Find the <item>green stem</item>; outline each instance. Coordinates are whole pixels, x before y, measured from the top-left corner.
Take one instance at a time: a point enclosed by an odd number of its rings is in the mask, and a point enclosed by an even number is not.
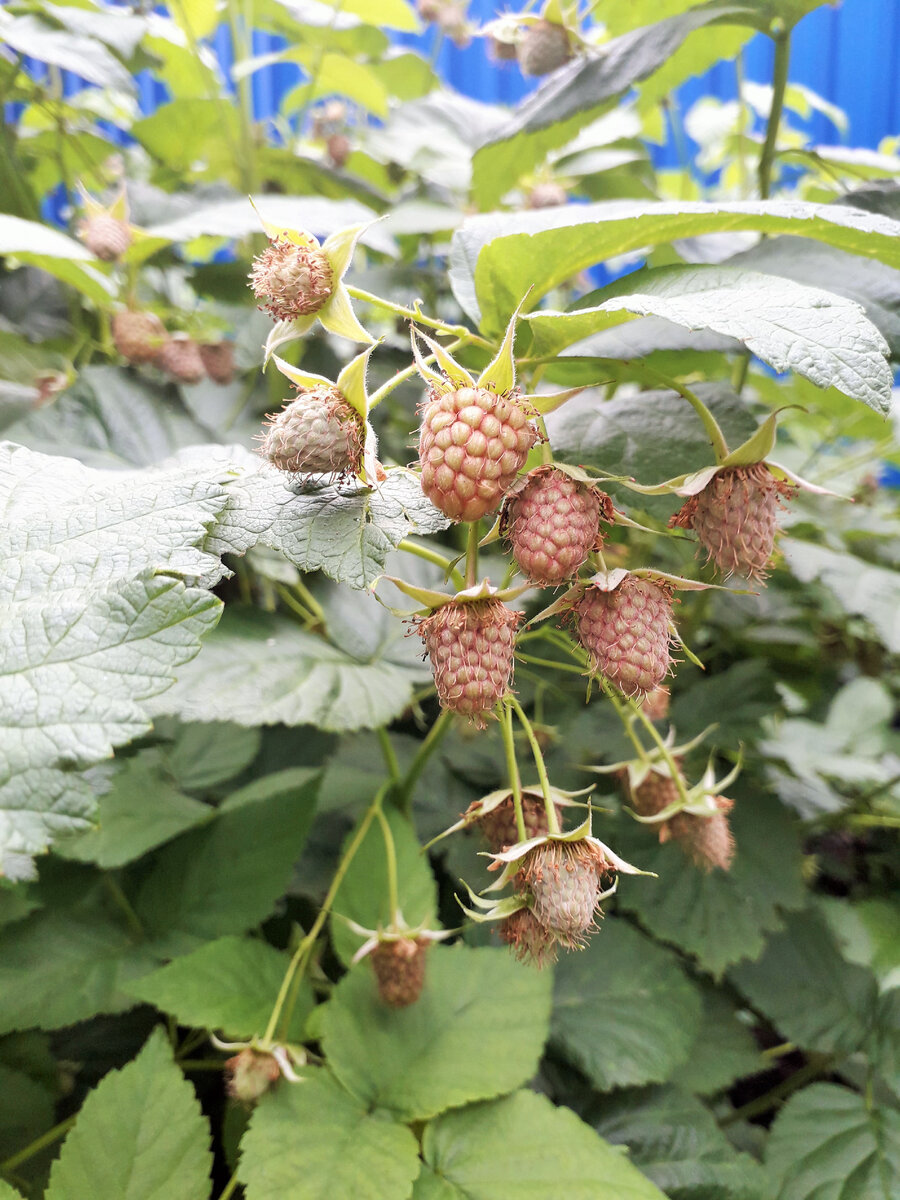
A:
[[[390,785],[386,782],[379,790],[367,810],[355,835],[348,846],[338,866],[320,910],[310,930],[301,941],[293,955],[284,977],[262,1040],[263,1047],[271,1044],[289,993],[296,978],[297,985],[302,977],[301,963],[305,969],[305,961],[325,923],[344,877],[361,845]]]
[[[442,568],[447,576],[460,590],[465,586],[463,578],[459,571],[452,567],[451,560],[438,552],[405,538],[398,544],[398,549],[411,554]]]
[[[576,674],[583,676],[584,672],[580,667],[555,660],[546,659],[522,653],[517,651],[516,658],[521,661],[532,665],[541,666]]]
[[[391,924],[399,924],[398,878],[396,851],[392,832],[388,821],[384,814],[382,805],[379,804],[376,813],[383,835],[386,856],[389,911]]]
[[[0,1173],[9,1174],[26,1161],[64,1136],[71,1128],[75,1122],[77,1114],[73,1114],[41,1135],[15,1154],[0,1163]]]
[[[325,611],[302,580],[298,580],[292,585],[303,603],[314,615],[324,628],[326,624],[326,616]]]
[[[286,586],[281,584],[275,584],[275,590],[284,603],[303,620],[304,624],[309,626],[317,624],[317,618],[310,612],[294,597]]]
[[[399,371],[376,390],[369,398],[369,404],[370,410],[375,407],[400,384],[413,377],[418,373],[418,365],[414,362],[412,365]],[[476,341],[483,341],[472,334],[461,335],[457,340],[445,347],[448,353],[452,354],[459,349]],[[424,357],[422,361],[427,365],[435,361],[436,356],[431,354]]]
[[[130,930],[136,940],[142,941],[146,935],[141,922],[127,897],[122,889],[116,881],[110,874],[106,873],[103,877],[103,884],[113,902],[123,915]]]
[[[246,192],[252,192],[256,189],[252,82],[249,76],[242,73],[237,82],[239,101],[241,154],[239,163],[242,189]],[[250,49],[247,43],[247,31],[241,29],[241,17],[238,11],[237,0],[227,0],[226,12],[233,47],[234,67],[239,66],[250,57]]]
[[[546,426],[545,418],[541,415],[538,415],[535,422],[541,435],[542,439],[540,446],[541,461],[542,465],[549,465],[553,463],[553,452]]]
[[[767,1113],[780,1101],[784,1099],[813,1079],[830,1071],[837,1060],[837,1055],[815,1055],[806,1065],[773,1088],[766,1094],[751,1101],[724,1117],[719,1123],[721,1128]]]
[[[722,462],[728,456],[729,450],[723,433],[713,415],[701,399],[690,389],[673,378],[646,366],[641,366],[639,370],[647,379],[654,381],[674,390],[690,403],[700,418],[709,437],[718,463]]]
[[[527,834],[522,806],[522,794],[521,781],[516,757],[512,719],[512,707],[508,704],[504,704],[500,723],[504,746],[508,776],[513,799],[518,840],[522,842],[527,841]]]
[[[408,803],[414,787],[432,754],[450,727],[451,714],[449,710],[443,710],[440,714],[423,740],[408,770],[399,791]]]
[[[765,199],[770,195],[772,169],[783,110],[785,94],[787,84],[790,53],[790,31],[783,29],[774,35],[775,51],[772,100],[765,137],[758,168],[758,177],[760,198]]]
[[[346,285],[351,297],[408,319],[417,323],[455,337],[480,344],[489,349],[493,349],[492,344],[486,339],[469,331],[465,326],[451,324],[440,319],[429,317],[417,310],[400,305],[352,285]]]
[[[508,702],[515,711],[529,741],[540,783],[548,820],[548,833],[553,834],[560,834],[560,828],[555,804],[552,798],[550,784],[541,750],[531,723],[514,695],[510,694],[507,698]]]
[[[388,772],[393,785],[400,785],[402,775],[394,746],[387,731],[384,727],[379,727],[376,732]]]
[[[642,724],[656,745],[676,785],[680,801],[685,805],[690,802],[683,775],[678,765],[658,731],[639,705],[629,698],[625,697],[624,701],[635,716]],[[603,681],[606,687],[610,686]]]
[[[479,540],[479,523],[475,521],[468,524],[466,558],[465,581],[466,588],[476,585],[478,565]]]
[[[219,1200],[230,1200],[239,1185],[237,1171],[234,1173],[219,1196]]]

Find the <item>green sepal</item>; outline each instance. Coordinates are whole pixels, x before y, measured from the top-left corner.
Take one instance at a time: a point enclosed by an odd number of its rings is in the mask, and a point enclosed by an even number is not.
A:
[[[446,389],[448,382],[455,388],[472,388],[476,386],[473,378],[453,357],[444,347],[418,329],[412,326],[411,333],[413,351],[417,367],[424,380],[433,386]],[[425,363],[418,346],[418,339],[424,341],[444,374],[442,375],[435,371]]]
[[[725,467],[747,466],[764,461],[774,448],[777,434],[777,413],[773,413],[760,425],[749,439],[728,454],[719,465]]]
[[[478,378],[477,386],[491,389],[499,395],[505,395],[515,387],[516,377],[514,351],[515,334],[521,308],[524,301],[524,297],[511,316],[498,352]]]

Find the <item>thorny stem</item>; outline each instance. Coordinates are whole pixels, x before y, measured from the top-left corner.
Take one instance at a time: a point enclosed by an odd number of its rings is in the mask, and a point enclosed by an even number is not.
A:
[[[376,815],[380,824],[384,840],[387,870],[388,895],[390,919],[392,924],[398,921],[399,910],[397,864],[396,851],[392,832],[388,821],[384,814],[382,805],[380,803],[376,810]]]
[[[773,35],[775,51],[772,100],[763,147],[758,168],[758,177],[760,198],[765,199],[770,196],[771,175],[784,104],[785,92],[787,84],[790,53],[790,32],[786,29],[782,29]]]
[[[512,719],[512,708],[508,704],[503,707],[500,719],[500,724],[506,758],[507,770],[513,800],[518,840],[523,843],[527,838],[522,805],[522,790],[515,749]]]
[[[477,577],[479,537],[479,524],[476,520],[468,524],[466,559],[465,582],[467,588],[475,585]]]
[[[560,834],[560,828],[555,805],[552,798],[549,780],[542,753],[531,723],[514,695],[510,693],[507,699],[509,704],[515,711],[528,739],[532,752],[540,783],[548,820],[548,833],[553,834]]]
[[[284,977],[261,1044],[266,1046],[272,1043],[290,991],[298,986],[313,946],[325,923],[344,877],[361,845],[390,785],[387,781],[379,790],[369,806],[356,833],[347,848],[338,866],[320,910],[310,930],[301,941],[293,955]]]
[[[346,285],[351,297],[428,327],[474,344],[478,344],[487,349],[494,349],[493,345],[486,339],[470,331],[464,326],[451,324],[440,319],[426,316],[417,309],[412,309],[392,302],[352,285]]]
[[[41,1135],[15,1154],[0,1163],[0,1173],[5,1175],[11,1173],[19,1166],[48,1146],[64,1136],[74,1124],[77,1114],[73,1114]]]

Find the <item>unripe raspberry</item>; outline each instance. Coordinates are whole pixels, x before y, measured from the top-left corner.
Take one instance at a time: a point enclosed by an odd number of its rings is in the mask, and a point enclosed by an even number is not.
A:
[[[488,50],[489,56],[495,61],[501,62],[510,61],[515,61],[517,57],[517,46],[515,42],[501,40],[500,38],[493,36],[489,37]]]
[[[634,810],[640,815],[646,817],[656,815],[678,800],[680,795],[675,779],[666,772],[655,770],[651,768],[641,782],[635,786],[629,783],[626,771],[624,780],[626,794]],[[682,761],[679,756],[675,761],[680,771],[682,765]]]
[[[563,26],[544,20],[529,24],[517,47],[517,56],[522,73],[527,76],[542,76],[550,73],[569,61],[573,53],[568,34]]]
[[[205,378],[206,373],[198,344],[192,339],[183,336],[171,338],[160,347],[156,360],[158,366],[175,380],[185,384],[197,384]]]
[[[351,153],[351,145],[348,137],[342,133],[335,133],[327,138],[326,148],[328,156],[334,166],[339,169],[343,167]]]
[[[502,523],[517,563],[524,574],[537,583],[556,585],[575,574],[587,559],[591,551],[602,542],[599,530],[600,518],[611,520],[613,513],[610,498],[590,484],[578,481],[562,470],[552,466],[541,466],[513,486],[505,503]]]
[[[263,439],[260,452],[282,471],[299,474],[357,475],[361,467],[364,444],[364,433],[358,414],[337,389],[321,385],[298,395],[296,399],[287,402],[281,412],[268,415],[268,430]]]
[[[257,1051],[246,1046],[240,1053],[228,1059],[225,1064],[228,1095],[249,1104],[256,1101],[271,1088],[281,1075],[278,1064],[272,1055]]]
[[[449,391],[432,390],[423,411],[419,447],[423,490],[435,506],[449,518],[459,521],[475,521],[494,510],[513,483],[538,435],[526,409],[513,395],[501,396],[485,388],[463,388]]]
[[[690,497],[681,510],[670,519],[669,525],[694,530],[710,558],[727,577],[735,573],[763,580],[773,551],[778,503],[781,496],[790,497],[796,489],[791,485],[775,479],[764,462],[748,466],[728,468],[718,472],[699,495]]]
[[[635,575],[629,575],[615,588],[607,592],[589,585],[575,607],[579,640],[590,655],[592,670],[601,673],[626,696],[637,697],[650,692],[662,682],[670,668],[670,624],[672,616],[671,592],[663,585]]]
[[[111,325],[113,341],[119,353],[132,364],[143,364],[155,361],[167,339],[166,331],[160,319],[154,313],[133,311],[121,311],[113,315]]]
[[[133,238],[132,231],[127,223],[107,214],[101,213],[84,219],[79,229],[79,236],[89,251],[97,258],[107,262],[116,261],[122,257],[131,245]]]
[[[224,340],[219,342],[201,344],[199,348],[202,362],[206,372],[210,379],[221,385],[226,385],[232,382],[235,373],[234,352],[234,344],[230,341]]]
[[[668,823],[670,835],[697,867],[706,872],[718,868],[724,871],[729,871],[734,856],[735,846],[727,815],[733,805],[733,800],[717,795],[715,802],[718,812],[708,817],[685,812],[676,814]]]
[[[652,722],[661,721],[667,717],[669,710],[671,696],[669,689],[663,686],[658,686],[645,696],[642,705],[642,711]]]
[[[483,725],[483,715],[508,693],[512,676],[516,628],[523,615],[510,610],[498,599],[488,598],[471,602],[450,601],[419,621],[418,628],[430,658],[437,692],[442,708],[465,715]]]
[[[519,842],[514,803],[511,795],[478,819],[478,825],[492,852],[497,853]],[[548,833],[548,824],[545,804],[540,793],[523,792],[521,800],[525,833],[525,841]],[[557,805],[556,810],[559,818],[561,808]],[[477,808],[478,802],[473,806]]]
[[[582,944],[584,936],[593,925],[600,892],[600,874],[605,864],[599,850],[588,841],[574,842],[547,841],[529,852],[523,860],[519,876],[530,888],[533,898],[532,910],[537,920],[562,944],[572,947]]]
[[[502,941],[510,946],[517,959],[524,962],[531,962],[540,969],[546,964],[555,962],[558,954],[558,942],[555,936],[543,925],[537,919],[531,909],[526,907],[518,910],[501,921],[498,927],[498,933]]]
[[[265,251],[253,261],[250,278],[253,291],[267,310],[278,320],[288,320],[317,312],[328,300],[333,293],[334,279],[331,264],[322,249],[317,246],[301,246],[287,240],[278,238],[271,242]]]
[[[400,939],[380,941],[370,955],[380,999],[386,1005],[393,1008],[407,1007],[419,1000],[424,984],[428,943],[427,939],[399,938]]]
[[[554,182],[537,183],[528,193],[526,199],[526,208],[534,210],[558,206],[566,204],[568,199],[568,194],[566,190],[561,184]]]

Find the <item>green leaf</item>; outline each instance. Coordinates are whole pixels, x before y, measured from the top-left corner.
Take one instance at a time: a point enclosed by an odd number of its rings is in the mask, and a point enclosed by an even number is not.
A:
[[[380,28],[394,29],[403,32],[419,32],[420,25],[414,10],[405,0],[323,0],[324,3],[341,12],[356,15],[367,23]]]
[[[444,1114],[426,1127],[422,1145],[423,1158],[433,1173],[418,1180],[413,1193],[414,1200],[547,1200],[550,1196],[576,1200],[664,1200],[663,1194],[630,1163],[625,1155],[598,1136],[565,1107],[555,1108],[546,1097],[524,1091],[494,1102],[470,1106]]]
[[[283,1084],[263,1097],[254,1113],[242,1142],[238,1173],[247,1190],[247,1200],[322,1200],[327,1197],[361,1200],[406,1200],[420,1166],[416,1140],[410,1130],[392,1121],[385,1113],[373,1112],[345,1091],[324,1069],[309,1074],[303,1084]]]
[[[114,285],[106,276],[90,265],[93,258],[83,245],[53,227],[4,213],[0,215],[0,257],[13,255],[18,262],[40,268],[75,288],[102,307],[108,307],[114,294]]]
[[[606,919],[583,953],[565,955],[557,964],[551,1034],[554,1045],[600,1089],[667,1080],[687,1057],[701,1014],[700,998],[695,987],[686,977],[673,953],[657,945],[622,920]]]
[[[846,251],[900,267],[900,223],[847,206],[814,204],[791,200],[744,201],[715,204],[695,202],[642,202],[630,200],[572,206],[520,214],[494,213],[469,218],[454,235],[451,257],[451,284],[459,303],[488,332],[499,337],[513,311],[531,286],[528,307],[534,310],[542,296],[585,268],[619,254],[702,234],[751,230],[767,233],[788,233],[825,242]]]
[[[661,20],[606,43],[599,54],[575,59],[570,66],[557,71],[520,104],[507,124],[477,151],[473,159],[473,196],[481,208],[493,207],[520,178],[544,160],[549,151],[565,146],[581,129],[606,111],[621,94],[664,64],[690,33],[730,11],[730,6],[723,4]]]
[[[38,1078],[23,1068],[24,1064],[12,1064],[4,1061],[6,1046],[0,1042],[0,1153],[5,1159],[29,1144],[54,1125],[55,1119],[56,1088],[47,1085],[49,1080]],[[0,1200],[4,1196],[0,1190]],[[56,1068],[52,1060],[54,1073]]]
[[[369,659],[360,660],[317,635],[304,630],[292,619],[254,609],[227,611],[218,629],[205,641],[202,655],[181,671],[176,687],[158,703],[157,711],[175,713],[187,720],[222,720],[248,725],[313,724],[325,730],[340,732],[362,728],[377,728],[394,720],[410,704],[414,682],[424,677],[419,665],[391,661],[391,644]]]
[[[165,774],[163,756],[157,750],[148,750],[121,763],[107,791],[99,796],[98,826],[86,833],[66,838],[58,843],[56,851],[64,857],[84,862],[93,862],[105,868],[115,868],[132,861],[162,843],[213,817],[213,810],[179,791]]]
[[[854,902],[821,897],[819,903],[845,958],[869,967],[873,970],[884,992],[900,987],[900,905],[893,899],[867,899]]]
[[[149,154],[172,172],[189,178],[204,173],[238,186],[237,165],[233,148],[239,144],[240,132],[238,110],[234,105],[224,105],[218,100],[183,96],[159,107],[153,114],[138,121],[132,126],[131,133]],[[149,236],[157,236],[156,231],[150,228]]]
[[[387,925],[393,917],[389,910],[386,851],[380,823],[373,820],[336,893],[333,910],[336,918],[331,925],[332,939],[337,953],[346,966],[366,939],[349,928],[342,917],[369,929]],[[385,814],[391,830],[397,862],[398,903],[405,919],[412,928],[421,925],[436,928],[437,897],[436,884],[427,859],[422,852],[411,823],[392,807]],[[344,849],[354,835],[352,831],[346,839]]]
[[[66,31],[55,29],[34,15],[13,16],[8,10],[0,12],[0,39],[18,54],[73,72],[89,82],[102,87],[111,87],[130,92],[134,91],[134,82],[129,72],[104,45],[93,38]]]
[[[849,553],[791,538],[783,540],[782,547],[786,561],[795,577],[803,583],[818,581],[832,594],[845,613],[865,618],[886,647],[894,653],[900,652],[900,575],[895,571],[875,565]]]
[[[825,389],[832,386],[884,413],[890,409],[892,376],[885,357],[889,347],[856,303],[828,292],[764,274],[722,266],[674,266],[639,272],[581,300],[577,310],[561,313],[546,310],[527,317],[534,336],[534,354],[545,358],[571,346],[570,354],[591,353],[590,335],[628,319],[627,314],[659,316],[692,330],[705,329],[736,339],[778,372],[795,371]]]
[[[703,1010],[686,1062],[678,1069],[677,1084],[686,1091],[707,1095],[721,1090],[738,1079],[761,1071],[766,1065],[748,1024],[739,1021],[733,1005],[726,994],[720,989],[705,984],[701,990]]]
[[[473,948],[459,944],[450,947],[432,946],[428,952],[425,988],[417,1003],[401,1010],[388,1008],[379,1000],[372,970],[365,961],[340,980],[323,1014],[323,1044],[328,1061],[340,1081],[371,1108],[388,1109],[402,1121],[427,1120],[445,1109],[505,1093],[526,1082],[536,1070],[547,1032],[550,1004],[550,976],[523,967],[498,948]]]
[[[181,1025],[224,1031],[228,1038],[262,1037],[290,961],[289,956],[256,938],[224,937],[208,943],[130,984],[132,995],[176,1017]],[[302,1040],[303,1026],[315,1002],[308,980],[300,990],[287,1038],[298,1041]]]
[[[744,795],[735,788],[738,799],[730,818],[737,849],[730,872],[717,871],[707,874],[696,869],[674,844],[656,845],[653,832],[628,821],[616,833],[615,844],[618,852],[659,877],[628,880],[620,889],[617,901],[628,911],[633,912],[652,934],[696,956],[702,966],[713,975],[720,975],[728,965],[745,957],[756,958],[764,946],[766,932],[780,926],[778,907],[797,908],[806,901],[800,873],[801,856],[794,822],[781,805],[763,792],[755,791]]]
[[[287,888],[291,869],[302,848],[313,817],[319,776],[306,768],[294,768],[267,775],[235,793],[222,805],[215,820],[176,839],[158,852],[140,887],[134,907],[150,933],[163,936],[174,932],[205,938],[244,931],[268,916],[274,904]]]
[[[555,455],[574,464],[588,465],[612,473],[633,477],[642,484],[655,484],[676,474],[691,473],[715,462],[709,439],[697,414],[679,394],[666,390],[650,390],[598,403],[597,392],[578,395],[545,419]],[[731,446],[743,442],[756,428],[752,416],[728,384],[711,382],[694,385],[696,393],[709,408]],[[673,510],[674,501],[666,501]]]
[[[110,1071],[85,1100],[72,1131],[68,1135],[51,1173],[47,1200],[149,1200],[164,1196],[169,1200],[204,1200],[209,1195],[212,1158],[209,1149],[209,1129],[193,1090],[174,1063],[163,1031],[155,1029],[137,1058],[122,1069]]]
[[[863,1098],[852,1091],[830,1083],[816,1083],[804,1089],[790,1099],[776,1118],[767,1147],[766,1162],[771,1178],[773,1200],[822,1200],[829,1196],[845,1200],[894,1200],[900,1190],[900,1113],[889,1107],[868,1108]]]
[[[843,959],[822,917],[812,910],[786,916],[784,931],[772,935],[758,961],[741,963],[730,971],[730,978],[755,1006],[770,1019],[781,1034],[804,1049],[848,1054],[863,1045],[873,1020],[877,994],[876,983],[870,971]]]
[[[667,1087],[623,1092],[596,1100],[585,1116],[598,1132],[615,1145],[627,1144],[635,1163],[673,1200],[767,1200],[765,1174],[751,1156],[735,1152],[707,1107],[679,1088]]]
[[[0,1179],[0,1200],[22,1200],[22,1194]]]
[[[297,86],[282,101],[283,111],[290,112],[307,105],[313,101],[337,92],[378,118],[387,117],[389,96],[386,88],[375,72],[366,65],[351,57],[333,52],[320,53],[316,49],[302,46],[284,51],[277,61],[295,62],[303,66],[310,78],[309,82]]]
[[[230,780],[249,767],[258,754],[262,738],[258,729],[222,722],[188,724],[180,727],[174,744],[167,754],[167,765],[174,774],[179,786],[188,791],[203,791]]]
[[[226,499],[219,485],[178,471],[99,473],[68,460],[48,458],[8,444],[0,448],[4,518],[0,546],[9,581],[3,600],[3,620],[17,635],[10,641],[4,667],[5,685],[0,703],[0,745],[5,761],[0,771],[0,850],[39,853],[54,834],[84,829],[93,808],[93,796],[72,769],[91,764],[149,727],[147,704],[172,684],[174,670],[196,654],[200,636],[215,624],[222,606],[214,596],[166,576],[185,573],[214,580],[222,573],[219,562],[196,547]]]

